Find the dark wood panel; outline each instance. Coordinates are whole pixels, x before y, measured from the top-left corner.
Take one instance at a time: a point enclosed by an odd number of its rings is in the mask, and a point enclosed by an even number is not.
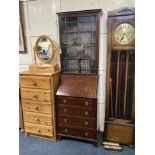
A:
[[[135,129],[133,124],[122,124],[116,123],[106,122],[105,125],[105,130],[104,134],[105,140],[115,142],[122,144],[134,145],[134,139]]]
[[[56,95],[61,96],[70,96],[75,97],[92,98],[97,98],[97,92],[98,80],[98,76],[94,75],[62,75],[62,81],[60,86],[57,91]]]
[[[58,135],[61,134],[73,136],[78,138],[82,138],[96,140],[97,136],[97,135],[96,131],[95,131],[88,129],[78,128],[74,128],[70,126],[65,126],[59,125],[58,128]]]
[[[89,117],[96,118],[96,112],[97,114],[96,110],[88,109],[83,109],[78,107],[74,108],[68,106],[60,105],[57,107],[57,114],[58,116],[63,115],[69,115],[78,116]]]
[[[78,15],[79,16],[86,16],[88,13],[89,16],[93,14],[100,13],[103,11],[100,9],[95,9],[93,10],[88,10],[78,11],[64,12],[58,12],[57,14],[60,16],[64,16],[69,17]]]
[[[75,127],[90,128],[94,130],[96,130],[97,126],[97,122],[96,118],[91,118],[81,117],[73,116],[69,116],[65,115],[67,116],[58,116],[57,119],[57,123],[59,124],[66,125],[70,125]]]
[[[92,100],[93,99],[81,98],[66,97],[58,96],[60,97],[56,97],[56,104],[59,105],[63,105],[74,106],[78,106],[86,109],[87,108],[97,109],[97,102],[96,104],[97,100],[96,99]]]
[[[127,15],[125,16],[130,15],[134,15],[135,13],[135,8],[131,7],[124,7],[116,10],[110,11],[108,11],[108,16],[111,17],[120,16],[124,16]]]

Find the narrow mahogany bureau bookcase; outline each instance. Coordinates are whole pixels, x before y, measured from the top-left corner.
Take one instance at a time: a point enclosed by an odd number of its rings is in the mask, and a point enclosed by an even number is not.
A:
[[[90,141],[96,143],[97,141],[97,98],[98,74],[98,62],[99,40],[100,17],[102,13],[102,9],[95,9],[93,10],[89,10],[66,12],[62,12],[58,13],[59,27],[60,44],[61,52],[61,70],[62,68],[61,77],[61,83],[57,91],[56,96],[57,131],[57,135],[60,137],[62,136],[76,138]]]
[[[21,98],[22,106],[23,118],[25,134],[33,134],[37,135],[51,138],[52,140],[56,140],[55,116],[55,94],[58,86],[59,80],[59,72],[61,71],[57,71],[53,73],[39,72],[35,72],[25,71],[20,73],[20,84]]]

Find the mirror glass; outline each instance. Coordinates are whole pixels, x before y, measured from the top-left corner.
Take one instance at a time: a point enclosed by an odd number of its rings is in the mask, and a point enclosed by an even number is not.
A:
[[[52,60],[50,59],[52,59],[54,55],[55,49],[53,42],[48,36],[40,36],[37,40],[36,42],[35,51],[39,59],[44,62],[48,62]]]

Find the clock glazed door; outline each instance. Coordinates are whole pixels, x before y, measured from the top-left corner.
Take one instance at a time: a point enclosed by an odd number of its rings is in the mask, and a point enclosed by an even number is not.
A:
[[[115,11],[109,12],[108,17],[109,15],[108,22],[108,48],[107,75],[106,98],[106,113],[105,136],[105,140],[112,141],[124,144],[134,145],[134,132],[135,110],[135,34],[134,30],[135,24],[134,9],[130,8],[125,8]]]

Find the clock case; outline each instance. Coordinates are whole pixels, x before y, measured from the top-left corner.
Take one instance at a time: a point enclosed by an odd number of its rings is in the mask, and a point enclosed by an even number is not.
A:
[[[105,140],[109,141],[116,142],[123,144],[134,145],[134,141],[135,127],[134,123],[135,121],[135,87],[134,83],[135,69],[135,40],[126,45],[122,45],[116,42],[113,35],[115,29],[119,24],[124,23],[129,23],[135,26],[135,12],[134,8],[122,8],[117,10],[108,12],[108,42],[107,65],[106,88],[106,112],[105,129],[104,136]]]

